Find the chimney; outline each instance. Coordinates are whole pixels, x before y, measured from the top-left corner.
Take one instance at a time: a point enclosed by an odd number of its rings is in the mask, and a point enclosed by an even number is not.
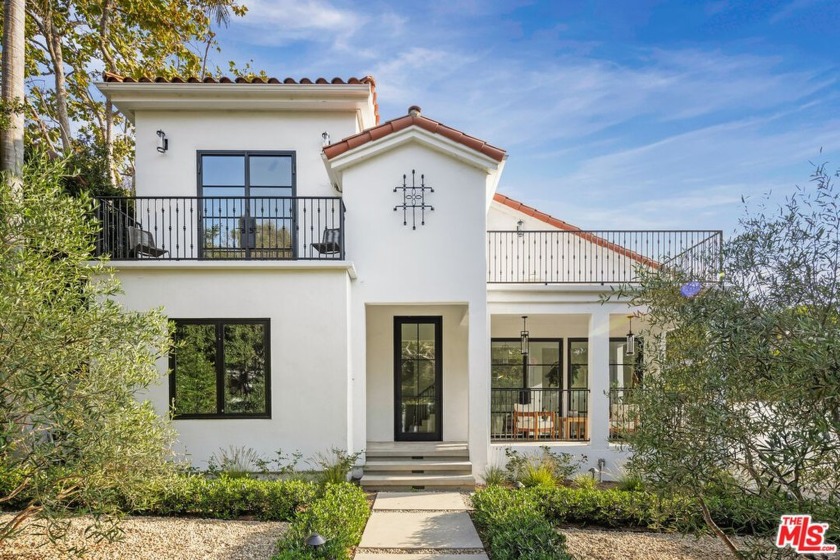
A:
[[[413,105],[408,108],[408,114],[413,117],[417,117],[421,116],[421,109],[418,105]]]

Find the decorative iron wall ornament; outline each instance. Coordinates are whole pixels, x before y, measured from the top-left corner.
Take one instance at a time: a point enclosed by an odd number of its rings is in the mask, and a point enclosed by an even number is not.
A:
[[[407,175],[403,174],[403,184],[394,188],[393,192],[402,191],[403,197],[403,203],[394,207],[394,212],[401,208],[403,211],[403,225],[407,225],[408,210],[411,209],[412,223],[412,229],[416,231],[416,214],[419,209],[421,216],[421,225],[425,225],[425,214],[426,208],[434,212],[434,207],[426,203],[425,198],[425,192],[434,193],[434,188],[425,186],[424,175],[421,174],[420,186],[416,185],[416,174],[414,169],[411,173],[412,180],[410,187],[407,183]]]

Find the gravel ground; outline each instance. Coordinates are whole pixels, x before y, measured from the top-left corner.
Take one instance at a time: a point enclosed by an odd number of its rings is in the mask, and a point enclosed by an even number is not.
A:
[[[277,541],[282,535],[288,524],[279,522],[238,521],[179,518],[129,517],[121,523],[125,535],[121,542],[109,543],[91,543],[84,558],[90,560],[116,560],[120,559],[149,560],[266,560],[271,557]],[[39,546],[46,538],[33,534],[31,530],[0,546],[0,560],[33,560],[70,558],[59,549],[50,545]],[[82,543],[81,534],[88,522],[83,517],[73,521],[70,545]],[[0,524],[10,519],[10,515],[0,515]]]
[[[734,557],[718,539],[711,537],[698,538],[674,534],[652,533],[565,528],[559,531],[566,535],[569,552],[578,560],[666,560],[730,560]]]

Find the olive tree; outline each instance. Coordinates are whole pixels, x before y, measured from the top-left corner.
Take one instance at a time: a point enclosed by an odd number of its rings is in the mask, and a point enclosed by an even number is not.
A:
[[[817,165],[807,188],[800,188],[776,211],[763,205],[742,217],[740,232],[722,244],[723,280],[703,285],[670,266],[642,272],[641,286],[628,292],[633,304],[646,308],[646,359],[649,370],[643,388],[631,397],[639,407],[640,427],[629,439],[634,455],[629,465],[662,491],[693,495],[707,527],[725,542],[736,557],[768,557],[792,553],[776,550],[766,537],[738,546],[721,527],[772,533],[782,514],[801,513],[831,525],[830,534],[835,543],[840,530],[840,300],[837,295],[840,278],[840,202],[833,180],[838,176]]]
[[[15,216],[9,220],[0,220],[0,405],[0,506],[15,507],[19,512],[5,525],[0,524],[0,541],[14,534],[29,517],[40,520],[51,537],[60,537],[65,525],[59,519],[66,512],[80,508],[107,519],[122,506],[131,507],[132,500],[142,498],[136,491],[153,478],[170,474],[172,431],[167,420],[158,416],[149,403],[135,399],[135,393],[159,379],[156,361],[168,348],[167,324],[160,312],[128,312],[115,300],[120,288],[107,264],[91,258],[97,227],[91,216],[91,203],[83,196],[76,199],[62,192],[62,164],[38,158],[24,166],[22,195],[13,195],[8,174],[0,182],[0,216]],[[97,527],[113,536],[113,526],[106,523]]]

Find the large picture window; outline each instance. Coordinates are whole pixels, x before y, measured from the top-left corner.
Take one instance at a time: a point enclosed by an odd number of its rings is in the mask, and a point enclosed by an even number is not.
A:
[[[215,319],[175,320],[174,340],[177,346],[170,355],[170,401],[176,418],[216,418],[221,417],[270,418],[270,378],[269,321],[262,319],[229,320]]]
[[[627,343],[625,338],[610,338],[610,361],[609,365],[610,371],[610,388],[630,389],[635,387],[641,383],[642,379],[642,369],[643,357],[642,350],[643,346],[639,337],[635,341],[636,347],[633,355],[627,355],[626,351]]]

